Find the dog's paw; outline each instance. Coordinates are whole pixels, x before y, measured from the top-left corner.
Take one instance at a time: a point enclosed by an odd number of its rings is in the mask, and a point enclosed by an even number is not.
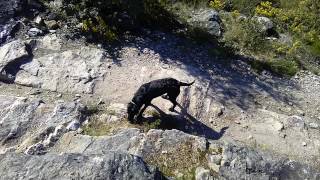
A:
[[[129,123],[134,124],[136,123],[136,120],[134,119],[128,119]]]
[[[160,96],[164,99],[167,99],[168,101],[169,97],[169,96],[165,94],[165,95]]]

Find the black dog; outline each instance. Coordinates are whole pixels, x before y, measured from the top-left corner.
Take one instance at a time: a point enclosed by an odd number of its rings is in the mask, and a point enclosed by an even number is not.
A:
[[[195,81],[188,83],[181,82],[173,78],[165,78],[163,79],[158,79],[142,85],[141,86],[134,95],[133,99],[131,101],[127,107],[128,119],[131,123],[135,118],[134,118],[138,113],[138,118],[141,118],[143,113],[147,107],[151,104],[152,99],[160,96],[163,95],[162,97],[171,101],[173,105],[169,110],[174,112],[174,109],[177,104],[176,99],[178,96],[180,92],[180,87],[183,86],[188,86],[192,85]],[[144,105],[142,109],[140,108]]]

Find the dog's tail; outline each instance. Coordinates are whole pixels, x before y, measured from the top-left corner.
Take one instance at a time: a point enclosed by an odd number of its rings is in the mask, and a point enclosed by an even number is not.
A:
[[[194,84],[195,80],[194,81],[190,83],[180,82],[179,81],[179,86],[192,86],[190,85]]]

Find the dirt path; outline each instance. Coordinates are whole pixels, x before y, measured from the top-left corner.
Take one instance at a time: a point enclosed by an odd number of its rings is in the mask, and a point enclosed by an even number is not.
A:
[[[194,126],[193,133],[215,139],[220,138],[239,141],[254,147],[270,150],[299,160],[320,162],[319,158],[313,159],[319,154],[320,142],[318,141],[319,131],[315,124],[319,124],[319,95],[320,89],[318,76],[301,74],[295,78],[289,79],[273,77],[267,73],[257,76],[248,65],[239,60],[235,60],[227,63],[217,57],[210,56],[206,48],[191,43],[187,40],[181,39],[171,35],[155,33],[147,37],[132,39],[129,45],[123,46],[117,55],[117,61],[110,66],[103,81],[98,82],[95,88],[95,94],[110,102],[126,103],[130,101],[134,92],[141,84],[157,78],[173,77],[182,81],[191,81],[195,78],[196,82],[191,88],[183,88],[179,97],[179,102],[192,116],[197,123],[191,125],[187,123],[180,123],[176,128],[192,133],[182,126]],[[176,115],[182,114],[180,110],[176,113],[171,113],[167,110],[170,106],[169,102],[158,97],[152,103],[158,107],[167,114]],[[219,133],[222,129],[226,131],[223,135]],[[206,133],[201,132],[211,129]],[[223,111],[223,115],[219,115]]]

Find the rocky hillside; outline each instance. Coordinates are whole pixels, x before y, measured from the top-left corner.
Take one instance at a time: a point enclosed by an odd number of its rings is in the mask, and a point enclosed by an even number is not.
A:
[[[320,77],[308,71],[301,71],[292,77],[279,77],[265,70],[257,74],[243,56],[233,56],[227,59],[224,54],[212,53],[212,49],[218,48],[215,44],[199,43],[176,32],[144,27],[129,30],[118,36],[118,43],[102,43],[89,34],[82,34],[83,22],[73,22],[77,18],[64,19],[51,7],[61,7],[65,1],[52,1],[46,2],[16,0],[0,2],[0,166],[0,179],[195,179],[199,180],[220,179],[320,179]],[[161,98],[154,99],[146,111],[143,120],[140,124],[130,124],[126,118],[126,106],[139,86],[148,81],[166,77],[171,77],[187,82],[197,80],[193,86],[182,88],[178,100],[179,106],[175,112],[169,112],[170,102]],[[212,35],[220,36],[223,31],[219,13],[213,10],[203,9],[188,19],[190,26],[196,24]]]

